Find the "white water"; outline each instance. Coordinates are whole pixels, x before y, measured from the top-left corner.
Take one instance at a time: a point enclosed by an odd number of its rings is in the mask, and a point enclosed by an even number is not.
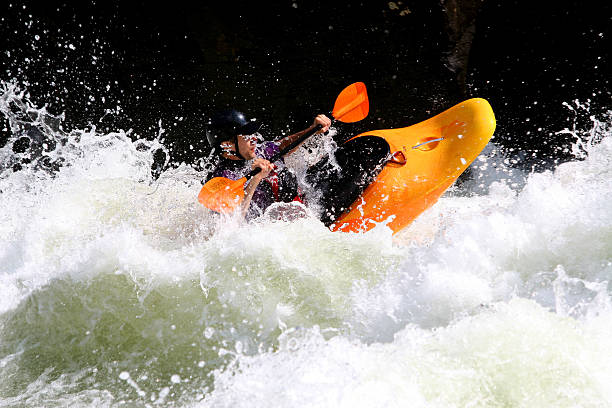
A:
[[[213,218],[196,200],[202,175],[186,166],[165,172],[157,182],[149,176],[155,142],[132,142],[124,132],[101,135],[92,130],[63,133],[44,126],[49,116],[7,86],[0,93],[0,111],[18,122],[5,105],[11,100],[21,101],[50,138],[63,141],[48,156],[65,159],[65,165],[53,176],[32,165],[18,172],[4,169],[0,180],[0,406],[122,406],[291,407],[612,407],[612,309],[610,305],[612,262],[612,138],[603,138],[599,144],[583,144],[584,160],[561,165],[553,171],[505,180],[495,156],[476,163],[482,168],[473,189],[481,195],[448,194],[408,228],[395,236],[383,225],[364,235],[332,233],[312,217],[291,222],[265,221],[247,225]],[[594,123],[598,139],[609,134],[609,123]],[[3,163],[17,158],[10,150],[10,143],[0,150]]]

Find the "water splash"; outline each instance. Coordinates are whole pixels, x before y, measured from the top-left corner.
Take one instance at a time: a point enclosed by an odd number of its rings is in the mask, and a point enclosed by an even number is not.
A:
[[[6,83],[0,94],[0,110],[9,121],[12,135],[0,152],[9,163],[0,172],[0,380],[0,406],[117,406],[121,404],[187,406],[399,406],[410,400],[416,406],[609,406],[610,305],[612,198],[612,141],[605,123],[597,128],[597,141],[585,146],[586,156],[546,172],[515,175],[504,172],[502,155],[493,153],[478,164],[480,174],[470,195],[455,189],[396,237],[382,224],[365,234],[332,233],[311,215],[288,221],[265,218],[249,225],[215,217],[195,201],[205,171],[184,165],[152,175],[155,151],[164,148],[160,140],[136,140],[128,131],[65,130],[62,116],[54,116],[28,102],[27,94]],[[15,143],[35,127],[53,147],[14,152]],[[41,166],[43,155],[58,166]]]

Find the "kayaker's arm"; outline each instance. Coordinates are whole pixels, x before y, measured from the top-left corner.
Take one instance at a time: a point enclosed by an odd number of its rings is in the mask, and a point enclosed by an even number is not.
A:
[[[262,169],[261,171],[251,178],[247,185],[245,189],[245,196],[241,205],[241,216],[243,220],[246,217],[253,195],[257,187],[262,180],[268,176],[273,169],[273,165],[267,160],[260,158],[254,160],[252,167],[254,169],[258,167]]]
[[[317,134],[327,132],[331,124],[331,121],[326,115],[320,114],[314,120],[312,125],[308,128],[294,134],[288,136],[284,138],[279,141],[279,147],[281,151],[307,132],[315,127],[320,124],[323,128],[315,133]],[[288,153],[288,154],[293,153],[299,145]]]

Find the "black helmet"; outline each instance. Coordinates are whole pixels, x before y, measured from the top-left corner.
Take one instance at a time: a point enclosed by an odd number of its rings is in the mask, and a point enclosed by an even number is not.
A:
[[[209,125],[206,130],[207,139],[211,147],[215,148],[219,146],[221,142],[227,141],[229,140],[234,141],[235,136],[240,134],[245,135],[249,135],[255,133],[260,129],[262,124],[260,122],[246,119],[244,114],[236,110],[232,109],[218,112],[211,118]]]

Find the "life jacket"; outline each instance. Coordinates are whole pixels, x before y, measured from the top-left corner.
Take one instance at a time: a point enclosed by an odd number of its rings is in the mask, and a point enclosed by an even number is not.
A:
[[[269,183],[276,202],[288,202],[297,201],[303,203],[302,193],[298,185],[296,177],[292,171],[284,167],[280,172],[273,171],[264,181]]]

